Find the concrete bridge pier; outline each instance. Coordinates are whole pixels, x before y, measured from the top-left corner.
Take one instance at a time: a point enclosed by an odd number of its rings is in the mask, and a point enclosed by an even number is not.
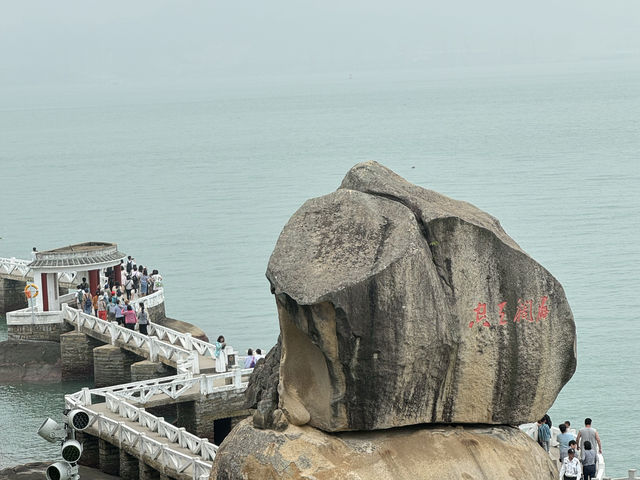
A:
[[[98,439],[99,453],[99,467],[102,472],[119,477],[120,463],[120,452],[119,448],[102,439]]]
[[[139,480],[139,459],[132,455],[128,453],[123,449],[120,449],[120,458],[119,473],[121,480]]]
[[[234,424],[248,416],[249,412],[244,406],[244,396],[231,391],[213,395],[197,400],[177,404],[177,425],[200,437],[205,437],[217,445],[221,443],[231,430]]]
[[[26,281],[22,281],[10,279],[2,278],[0,280],[0,313],[4,314],[5,313],[11,311],[25,308],[28,306],[24,291]]]
[[[138,468],[139,474],[139,480],[159,480],[161,475],[157,470],[147,464],[143,460],[139,460]]]
[[[161,362],[155,362],[148,360],[142,360],[131,365],[131,382],[140,381],[176,375],[176,369],[166,365]]]
[[[73,331],[60,335],[61,367],[63,381],[70,380],[79,380],[89,378],[94,375],[94,348],[102,344],[101,342],[81,332]]]
[[[82,432],[76,432],[75,434],[76,440],[82,444],[83,448],[82,454],[78,463],[81,465],[99,469],[100,463],[99,439],[92,435]]]
[[[205,401],[196,400],[177,404],[177,425],[184,428],[189,432],[199,437],[205,437],[212,441],[214,436],[214,421],[216,417],[216,413],[209,408]]]
[[[103,345],[93,349],[94,371],[94,383],[97,388],[116,385],[131,382],[131,366],[135,363],[144,360],[140,356],[128,351],[112,345]]]

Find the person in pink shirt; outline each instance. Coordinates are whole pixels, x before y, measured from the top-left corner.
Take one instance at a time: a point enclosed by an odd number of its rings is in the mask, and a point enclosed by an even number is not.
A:
[[[124,310],[125,323],[125,327],[129,329],[134,330],[135,329],[135,325],[137,322],[137,316],[135,310],[133,309],[131,305],[127,305],[125,312]]]

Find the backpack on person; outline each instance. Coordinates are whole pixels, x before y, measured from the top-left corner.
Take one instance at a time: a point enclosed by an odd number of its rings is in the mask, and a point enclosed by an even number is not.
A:
[[[76,294],[78,308],[82,308],[81,307],[83,304],[84,297],[84,293],[82,290],[78,290],[78,291]]]
[[[254,368],[256,363],[256,359],[253,355],[250,363],[250,367],[249,365],[250,368]]]

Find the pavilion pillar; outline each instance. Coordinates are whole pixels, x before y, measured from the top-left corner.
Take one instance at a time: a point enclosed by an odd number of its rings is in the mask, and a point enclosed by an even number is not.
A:
[[[48,287],[48,282],[47,275],[46,273],[41,273],[41,281],[42,307],[42,311],[49,311]]]
[[[94,295],[96,291],[100,288],[100,273],[98,269],[95,269],[88,272],[89,276],[89,287],[91,295]]]
[[[121,282],[121,278],[122,264],[118,264],[113,267],[114,273],[114,283],[119,283]]]

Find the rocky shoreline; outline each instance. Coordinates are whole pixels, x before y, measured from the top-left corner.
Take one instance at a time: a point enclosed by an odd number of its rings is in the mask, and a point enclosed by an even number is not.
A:
[[[56,342],[7,340],[0,343],[0,384],[15,383],[57,383],[61,381],[61,363],[60,344]]]

